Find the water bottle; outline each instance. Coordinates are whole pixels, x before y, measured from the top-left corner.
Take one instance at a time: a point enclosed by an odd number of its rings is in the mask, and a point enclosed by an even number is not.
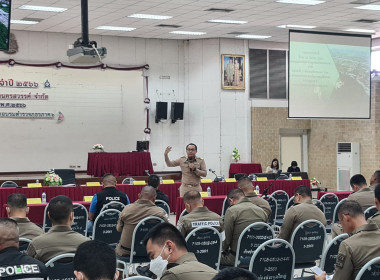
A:
[[[36,183],[39,183],[39,180],[37,178]]]
[[[209,185],[207,188],[208,197],[211,197],[211,189]]]
[[[289,180],[292,180],[292,173],[290,173],[288,177]]]
[[[160,184],[164,183],[163,182],[163,177],[161,176],[159,177],[160,181]]]
[[[256,194],[259,194],[260,193],[260,189],[258,185],[256,185]]]
[[[47,202],[46,199],[46,194],[44,191],[42,194],[42,200],[41,198],[42,202],[42,203],[46,203]]]

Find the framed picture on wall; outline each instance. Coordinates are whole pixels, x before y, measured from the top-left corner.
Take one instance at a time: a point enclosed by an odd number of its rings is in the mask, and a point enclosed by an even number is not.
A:
[[[245,55],[238,55],[222,54],[222,63],[221,67],[222,81],[222,89],[241,90],[245,90]]]

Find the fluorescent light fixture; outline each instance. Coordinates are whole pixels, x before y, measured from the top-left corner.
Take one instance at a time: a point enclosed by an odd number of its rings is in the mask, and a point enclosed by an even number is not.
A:
[[[361,6],[356,7],[354,8],[368,10],[380,11],[380,5],[363,5]]]
[[[206,32],[199,32],[183,31],[170,31],[172,32],[168,32],[172,34],[185,35],[193,35],[197,36],[206,34]]]
[[[291,4],[308,5],[315,5],[320,4],[325,2],[326,1],[312,0],[277,0],[276,2],[280,3]]]
[[[39,23],[38,21],[34,21],[20,20],[11,20],[11,24],[22,24],[31,25]]]
[[[212,23],[216,23],[231,24],[243,24],[247,23],[247,21],[243,21],[231,20],[208,20],[208,22]]]
[[[23,5],[19,7],[19,9],[28,10],[40,11],[55,12],[63,12],[67,10],[67,8],[50,7],[42,6],[41,6]]]
[[[259,35],[254,35],[246,34],[243,34],[235,36],[237,38],[252,39],[266,39],[271,37],[273,36]]]
[[[375,30],[363,29],[348,29],[345,31],[351,32],[366,33],[373,33],[373,35],[376,31]]]
[[[127,17],[135,18],[146,19],[147,19],[164,20],[172,18],[172,16],[153,15],[149,14],[133,14]]]
[[[375,51],[380,50],[380,46],[374,46],[373,48],[372,46],[372,51]]]
[[[126,27],[110,26],[99,26],[94,29],[102,30],[106,30],[119,31],[132,31],[136,29],[137,28]]]
[[[307,29],[311,29],[316,28],[316,26],[300,25],[281,25],[276,27],[281,28],[298,28]]]

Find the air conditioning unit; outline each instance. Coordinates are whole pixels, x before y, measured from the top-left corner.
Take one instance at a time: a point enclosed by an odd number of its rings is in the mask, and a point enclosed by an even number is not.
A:
[[[360,143],[354,142],[338,142],[337,145],[337,191],[346,191],[351,190],[350,183],[350,178],[354,175],[360,173]]]

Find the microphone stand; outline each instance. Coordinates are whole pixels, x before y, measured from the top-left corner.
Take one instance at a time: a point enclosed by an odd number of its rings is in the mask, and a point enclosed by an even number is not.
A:
[[[282,170],[278,170],[278,171],[273,182],[263,191],[262,196],[265,199],[267,199],[268,194],[268,190],[272,187],[279,177],[280,177]]]

